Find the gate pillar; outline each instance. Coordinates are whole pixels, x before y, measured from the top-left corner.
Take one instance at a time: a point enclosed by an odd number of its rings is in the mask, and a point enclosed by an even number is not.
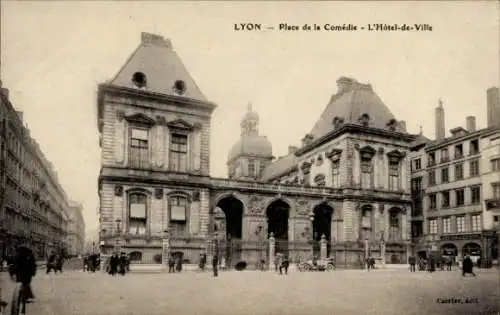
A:
[[[269,268],[270,270],[274,270],[275,258],[275,251],[276,241],[274,237],[274,233],[271,233],[269,240]]]

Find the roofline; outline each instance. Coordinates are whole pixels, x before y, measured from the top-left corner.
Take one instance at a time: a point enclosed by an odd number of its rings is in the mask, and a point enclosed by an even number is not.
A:
[[[210,114],[216,109],[217,105],[211,102],[198,100],[190,98],[170,95],[148,91],[145,91],[137,89],[117,86],[107,83],[102,83],[98,85],[97,106],[98,104],[98,115],[97,120],[99,133],[102,131],[103,102],[105,93],[118,94],[133,97],[140,97],[146,100],[154,100],[162,102],[171,102],[179,104],[186,105],[199,109],[202,109],[209,112]]]
[[[253,153],[246,153],[242,152],[232,158],[227,160],[226,165],[229,166],[229,164],[242,156],[248,157],[251,158],[258,158],[265,159],[263,158],[269,159],[273,159],[276,157],[273,155],[264,155]]]
[[[425,149],[426,152],[433,151],[441,148],[445,146],[459,142],[465,141],[476,137],[481,138],[486,137],[490,135],[500,131],[500,126],[495,126],[491,127],[487,127],[465,135],[457,137],[449,137],[442,140],[436,140],[428,144],[428,145]]]
[[[293,165],[287,168],[282,172],[280,173],[276,173],[276,174],[272,176],[267,178],[261,177],[262,180],[267,182],[275,180],[281,177],[289,175],[294,172],[297,171],[298,171],[298,166],[295,162]]]
[[[355,124],[350,123],[346,123],[339,128],[331,131],[322,137],[303,147],[298,149],[294,155],[299,156],[311,151],[321,145],[345,133],[364,133],[381,136],[389,138],[398,138],[408,142],[415,140],[416,136],[410,134],[379,129],[380,128],[365,127]]]

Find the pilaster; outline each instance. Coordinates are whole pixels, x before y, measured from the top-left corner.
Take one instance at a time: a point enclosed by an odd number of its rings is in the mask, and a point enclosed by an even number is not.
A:
[[[209,189],[203,188],[201,189],[200,190],[200,212],[199,216],[200,232],[200,236],[205,237],[209,236],[208,235],[208,231],[210,220],[209,215],[210,217],[209,211],[210,213],[210,202]]]
[[[126,136],[125,129],[126,131],[125,124],[126,122],[124,118],[124,113],[118,112],[117,114],[117,118],[115,122],[114,135],[114,147],[115,159],[117,163],[123,163],[125,155],[125,140]]]

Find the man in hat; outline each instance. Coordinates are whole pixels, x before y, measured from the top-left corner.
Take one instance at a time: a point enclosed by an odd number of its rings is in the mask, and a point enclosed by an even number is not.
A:
[[[28,300],[33,300],[35,297],[32,290],[31,285],[32,278],[35,276],[37,268],[36,261],[33,252],[27,246],[21,245],[16,248],[15,267],[15,272],[16,282],[22,283],[26,291],[26,296]]]

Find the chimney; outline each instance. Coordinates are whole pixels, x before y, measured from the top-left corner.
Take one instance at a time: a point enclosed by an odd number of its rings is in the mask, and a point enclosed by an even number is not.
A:
[[[21,111],[16,111],[17,114],[20,120],[23,121],[23,112]]]
[[[288,154],[293,154],[299,149],[295,146],[289,146],[288,149]]]
[[[435,110],[435,136],[436,140],[443,140],[445,137],[445,116],[444,112],[443,103],[441,99],[439,101],[439,105]]]
[[[400,128],[401,131],[403,132],[407,132],[406,125],[406,121],[403,120],[399,122]]]
[[[141,32],[141,42],[144,44],[150,44],[156,46],[162,47],[173,48],[169,39],[165,39],[163,36],[145,32]]]
[[[497,87],[492,87],[488,89],[487,90],[487,127],[499,126],[500,124],[500,95],[499,88]]]
[[[469,133],[477,131],[476,130],[476,123],[475,116],[467,116],[466,119],[466,129]]]

